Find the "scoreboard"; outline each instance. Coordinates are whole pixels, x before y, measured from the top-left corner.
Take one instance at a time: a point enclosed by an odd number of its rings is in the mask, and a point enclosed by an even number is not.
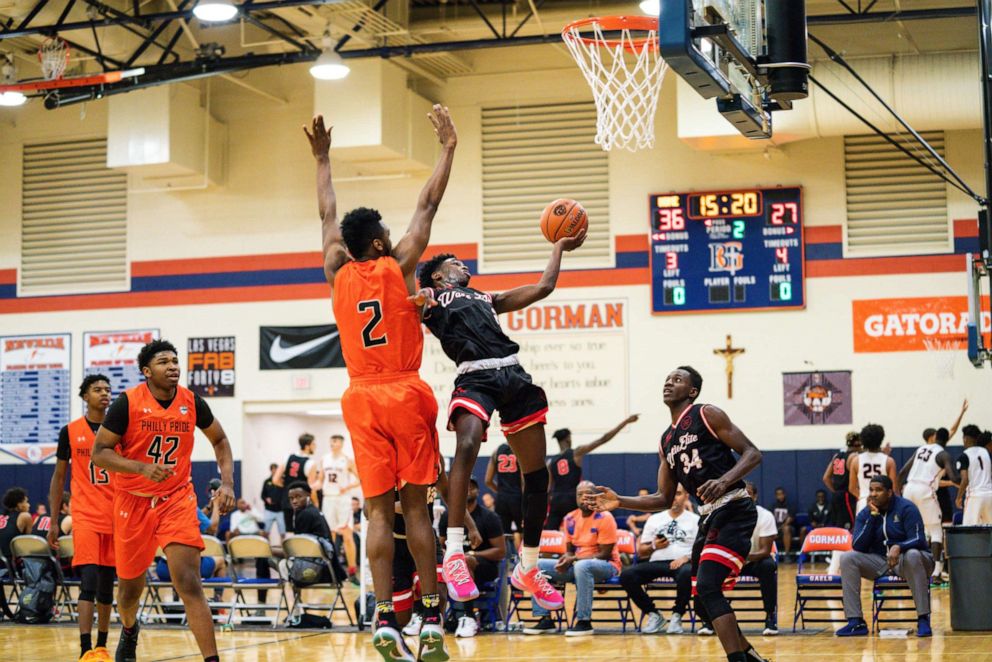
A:
[[[801,308],[805,307],[802,189],[794,187],[706,192],[656,194],[650,195],[650,253],[653,313],[660,314],[685,312],[736,311]]]

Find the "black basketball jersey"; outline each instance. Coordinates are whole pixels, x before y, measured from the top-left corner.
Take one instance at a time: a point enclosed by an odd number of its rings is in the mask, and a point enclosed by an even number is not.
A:
[[[393,531],[394,537],[406,538],[406,530],[405,519],[401,513],[396,513],[394,517],[394,524]],[[436,486],[431,486],[427,491],[427,499],[426,506],[429,520],[433,523],[433,512],[434,502],[436,498]],[[395,491],[395,500],[399,502],[399,493]]]
[[[289,500],[289,489],[292,484],[299,482],[308,483],[306,472],[306,463],[314,458],[307,456],[292,454],[287,459],[283,476],[283,487],[282,505],[283,509],[287,510],[291,508]]]
[[[0,552],[5,558],[9,559],[11,554],[10,546],[13,539],[22,533],[17,528],[17,520],[19,516],[19,511],[15,510],[5,510],[0,516]]]
[[[831,481],[832,487],[835,492],[847,491],[849,487],[849,471],[847,461],[850,453],[846,450],[842,450],[836,453],[831,463]]]
[[[47,515],[36,518],[33,524],[31,534],[46,537],[53,525],[52,518]],[[66,516],[65,514],[60,514],[57,520],[57,524],[59,535],[62,535],[61,530],[62,523]]]
[[[567,495],[574,499],[576,489],[582,478],[582,469],[574,460],[574,450],[570,448],[563,452],[552,457],[550,461],[550,467],[553,479],[553,495]]]
[[[502,358],[516,354],[520,347],[508,338],[503,331],[493,305],[493,295],[465,287],[451,287],[434,290],[438,305],[425,311],[423,321],[432,334],[438,338],[445,354],[457,364],[483,359]]]
[[[519,495],[522,491],[520,470],[518,464],[517,458],[509,444],[503,443],[498,448],[494,457],[495,461],[495,481],[500,495]]]
[[[719,479],[735,466],[736,460],[730,448],[718,439],[710,429],[703,414],[704,404],[694,404],[687,408],[678,419],[662,436],[660,447],[661,461],[667,461],[677,480],[686,490],[694,502],[698,501],[696,497],[698,488],[709,480]],[[739,480],[728,487],[728,491],[745,487],[743,481]]]

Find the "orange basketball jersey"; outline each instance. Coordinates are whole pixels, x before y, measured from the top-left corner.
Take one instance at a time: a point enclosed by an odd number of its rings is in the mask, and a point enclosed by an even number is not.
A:
[[[397,261],[389,256],[372,260],[347,262],[337,273],[334,279],[332,298],[334,315],[339,330],[343,356],[351,378],[400,372],[417,371],[421,364],[423,341],[419,311],[408,299],[409,295],[404,277]]]
[[[122,474],[116,478],[118,489],[137,494],[154,495],[164,495],[174,491],[190,481],[191,475],[191,461],[196,423],[196,411],[194,393],[178,385],[176,395],[170,406],[165,410],[153,396],[145,382],[126,391],[129,405],[129,423],[121,442],[121,454],[126,458],[145,463],[155,463],[170,467],[176,472],[171,478],[159,483],[153,482],[139,474]]]
[[[68,432],[71,451],[70,471],[71,509],[74,526],[83,527],[98,533],[113,533],[113,507],[115,475],[110,472],[91,463],[91,456],[95,435],[85,417],[81,417],[69,423]]]

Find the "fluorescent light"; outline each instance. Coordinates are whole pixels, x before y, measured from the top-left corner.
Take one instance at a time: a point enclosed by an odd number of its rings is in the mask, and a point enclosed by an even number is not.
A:
[[[14,91],[9,91],[0,93],[0,106],[6,106],[11,107],[23,105],[27,101],[27,97],[20,92]]]
[[[660,13],[660,0],[644,0],[638,5],[643,13],[653,16],[658,16]]]
[[[193,10],[194,15],[199,19],[206,22],[220,22],[227,21],[235,17],[238,12],[238,8],[229,0],[204,0],[196,4]]]
[[[330,48],[325,48],[313,65],[309,70],[310,74],[315,78],[321,80],[339,80],[345,78],[350,73],[350,69],[344,62],[340,55]]]

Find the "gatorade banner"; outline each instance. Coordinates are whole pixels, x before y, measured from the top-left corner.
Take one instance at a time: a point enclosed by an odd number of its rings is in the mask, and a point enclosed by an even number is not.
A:
[[[852,301],[853,335],[854,351],[860,353],[903,351],[927,351],[927,342],[950,343],[950,348],[964,350],[967,345],[968,299],[965,295],[946,297],[928,297],[863,300]],[[981,330],[987,337],[990,330],[990,315],[984,300],[981,318]]]
[[[141,329],[132,331],[84,332],[83,351],[83,374],[88,375],[97,373],[106,375],[111,381],[112,392],[114,396],[144,381],[137,364],[138,353],[145,344],[159,338],[159,329]]]
[[[235,393],[235,336],[225,337],[188,338],[187,367],[187,378],[188,388],[203,397],[233,397]]]

